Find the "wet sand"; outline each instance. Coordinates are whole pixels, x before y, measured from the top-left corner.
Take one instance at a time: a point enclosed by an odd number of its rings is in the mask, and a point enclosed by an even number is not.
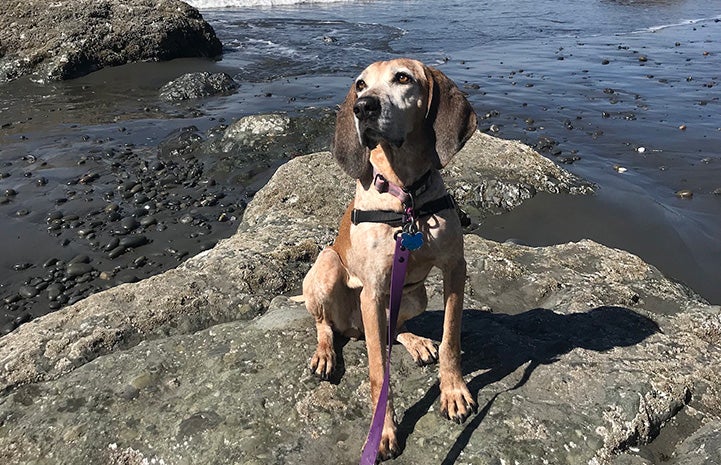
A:
[[[327,148],[332,124],[332,111],[320,109],[292,112],[292,120],[303,127],[303,133],[294,126],[291,134],[277,146],[259,146],[256,153],[235,154],[235,160],[212,145],[234,119],[234,115],[210,114],[191,105],[162,103],[157,96],[157,88],[176,74],[199,68],[215,70],[215,63],[201,60],[183,60],[167,64],[130,65],[57,86],[63,90],[65,100],[79,99],[76,107],[66,101],[54,111],[43,104],[24,106],[0,132],[0,183],[0,212],[4,226],[0,230],[2,283],[0,287],[0,330],[4,333],[25,322],[111,286],[142,279],[171,268],[235,232],[247,202],[282,162],[298,154]],[[30,102],[42,101],[37,92],[45,89],[28,82],[11,83],[14,92],[23,91]],[[115,81],[121,82],[139,97],[113,103]],[[139,76],[138,70],[152,70],[151,79],[125,80],[124,76]]]

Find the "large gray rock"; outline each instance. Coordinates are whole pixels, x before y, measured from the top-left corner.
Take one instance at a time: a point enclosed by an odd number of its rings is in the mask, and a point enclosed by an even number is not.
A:
[[[158,93],[163,100],[172,101],[181,101],[231,93],[239,86],[228,73],[220,73],[196,72],[194,73],[186,73],[162,86]]]
[[[212,57],[220,55],[222,47],[211,26],[205,22],[197,10],[178,0],[67,0],[51,2],[43,0],[14,0],[4,1],[0,12],[0,83],[12,80],[25,75],[31,75],[38,80],[56,80],[77,77],[107,66],[114,66],[132,62],[166,60],[181,57]]]
[[[363,341],[341,343],[339,373],[331,383],[315,381],[306,368],[315,343],[315,329],[303,306],[289,300],[320,248],[332,240],[337,220],[351,195],[351,184],[325,152],[295,159],[281,167],[250,204],[237,234],[171,271],[138,283],[117,287],[24,325],[0,340],[0,461],[7,464],[32,463],[190,464],[199,463],[280,464],[356,463],[371,416],[367,401],[369,387]],[[404,351],[395,351],[392,379],[403,454],[393,464],[645,464],[661,462],[650,445],[672,423],[685,434],[672,442],[666,463],[681,465],[716,463],[721,423],[720,377],[721,308],[707,305],[690,290],[663,277],[656,269],[630,254],[589,241],[539,248],[500,244],[470,234],[465,238],[468,269],[463,335],[463,370],[482,410],[461,427],[442,419],[437,412],[437,367],[418,368]],[[466,162],[481,175],[495,163],[499,141],[478,134],[447,172]],[[417,333],[440,338],[442,287],[438,274],[429,277],[430,310],[411,324]],[[538,180],[558,178],[522,146],[508,147],[508,162],[524,159]],[[450,178],[449,184],[468,183],[470,192],[479,192],[478,183]],[[462,176],[476,176],[464,168]]]

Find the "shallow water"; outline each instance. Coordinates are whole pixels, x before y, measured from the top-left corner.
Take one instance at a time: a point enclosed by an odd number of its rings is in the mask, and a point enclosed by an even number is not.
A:
[[[498,240],[513,238],[532,245],[544,245],[588,237],[638,254],[670,276],[685,282],[712,301],[721,302],[718,271],[721,260],[721,196],[713,192],[721,187],[721,123],[718,87],[721,71],[721,5],[700,1],[667,1],[595,1],[574,3],[573,9],[558,1],[477,2],[407,1],[347,2],[264,9],[235,8],[204,11],[227,46],[224,64],[238,66],[240,80],[254,82],[279,97],[263,103],[286,108],[288,98],[309,106],[338,103],[355,74],[369,62],[399,56],[413,56],[442,69],[460,84],[482,119],[479,128],[505,138],[517,139],[544,149],[543,138],[551,139],[544,154],[559,162],[573,162],[565,167],[599,185],[598,194],[592,199],[539,199],[511,214],[487,220],[478,232]],[[677,197],[675,193],[685,188],[693,192],[691,200]]]
[[[478,228],[482,235],[499,240],[512,238],[531,245],[544,245],[589,237],[608,245],[632,251],[714,302],[721,303],[718,269],[721,262],[721,196],[712,193],[721,187],[721,125],[719,91],[721,76],[721,3],[696,0],[621,1],[601,0],[574,3],[572,10],[561,1],[470,2],[432,0],[329,2],[268,8],[227,8],[202,11],[224,43],[224,57],[218,62],[185,59],[164,63],[144,63],[103,70],[69,82],[40,84],[23,79],[0,87],[0,171],[11,175],[0,180],[0,187],[20,192],[10,203],[1,205],[0,298],[14,294],[29,274],[12,269],[17,263],[40,263],[53,256],[66,260],[85,250],[79,240],[64,246],[46,231],[46,215],[58,207],[52,202],[68,193],[67,181],[88,171],[83,157],[128,147],[146,159],[171,132],[193,125],[201,132],[242,115],[313,108],[331,108],[340,102],[356,74],[370,61],[409,55],[441,68],[463,88],[479,115],[481,130],[537,146],[554,161],[574,163],[563,166],[599,185],[598,194],[587,199],[540,195],[510,214],[488,219]],[[241,84],[236,95],[177,104],[162,103],[158,98],[158,88],[178,75],[195,70],[226,71]],[[247,187],[230,180],[220,187],[239,199]],[[188,242],[188,231],[171,223],[170,240]],[[103,205],[97,197],[86,206],[79,200],[72,204],[77,213]],[[681,189],[691,189],[694,197],[682,200],[674,194]],[[34,185],[40,175],[50,181],[45,188]],[[222,4],[248,5],[250,0],[228,0]],[[232,223],[220,227],[227,236],[234,230]],[[3,319],[15,317],[7,308]],[[620,174],[614,165],[627,169]],[[29,215],[16,215],[25,208]]]

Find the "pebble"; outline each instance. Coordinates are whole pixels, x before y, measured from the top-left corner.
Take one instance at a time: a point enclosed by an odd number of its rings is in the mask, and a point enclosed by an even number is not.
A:
[[[18,294],[14,294],[5,298],[3,301],[6,305],[10,305],[19,301],[22,297]]]
[[[130,235],[124,237],[120,239],[119,244],[120,247],[129,248],[133,248],[141,246],[147,244],[148,240],[146,236],[142,235]]]
[[[145,216],[141,218],[139,222],[141,226],[146,227],[156,224],[157,222],[156,218],[152,216]]]
[[[108,254],[109,258],[114,259],[118,257],[123,254],[126,250],[126,248],[118,245],[118,246],[109,251]]]
[[[100,177],[97,173],[88,173],[78,178],[78,182],[82,184],[89,184],[91,183]]]
[[[24,285],[19,288],[18,292],[21,297],[27,299],[32,298],[38,295],[38,290],[34,287],[28,285]]]
[[[137,228],[140,224],[135,218],[131,217],[124,217],[120,222],[121,227],[127,231],[131,231]]]
[[[80,237],[84,237],[93,238],[91,237],[95,232],[95,230],[91,228],[82,228],[77,231],[77,233]]]
[[[637,150],[638,153],[645,153],[646,149],[645,147],[638,147]]]
[[[51,301],[57,300],[65,289],[61,283],[56,282],[49,285],[47,288],[48,299]]]
[[[60,211],[54,211],[49,213],[47,218],[47,222],[50,222],[54,220],[59,220],[63,218],[63,213]]]
[[[582,158],[581,157],[576,155],[573,155],[569,156],[564,156],[558,157],[558,161],[561,163],[566,164],[572,164],[577,161],[578,161]]]
[[[13,270],[16,271],[22,271],[28,269],[32,267],[32,263],[26,262],[22,262],[24,263],[18,263],[13,265]]]
[[[678,190],[675,194],[677,197],[685,199],[689,199],[693,197],[693,193],[691,190],[687,189],[681,189],[683,190]]]
[[[616,171],[619,173],[625,173],[627,170],[628,169],[619,165],[614,165],[613,167],[615,171]]]
[[[134,274],[130,272],[120,272],[116,277],[116,281],[118,284],[131,283],[138,282],[139,278]]]
[[[79,263],[88,263],[90,262],[90,258],[89,256],[84,254],[81,254],[74,257],[68,261],[68,264]]]
[[[106,281],[110,280],[112,277],[112,272],[104,271],[102,271],[99,275],[99,279]]]
[[[717,188],[716,188],[712,193],[717,196],[721,196],[721,187]]]
[[[25,312],[24,312],[13,320],[14,325],[17,327],[31,320],[31,317],[29,313]]]
[[[70,277],[76,277],[90,272],[94,269],[90,264],[84,263],[69,263],[66,268],[66,274]]]
[[[194,219],[192,215],[186,214],[188,215],[183,215],[179,220],[180,223],[183,224],[188,224],[192,223]]]
[[[105,245],[104,248],[105,251],[110,251],[118,247],[119,243],[119,238],[115,237],[110,240],[110,242]]]

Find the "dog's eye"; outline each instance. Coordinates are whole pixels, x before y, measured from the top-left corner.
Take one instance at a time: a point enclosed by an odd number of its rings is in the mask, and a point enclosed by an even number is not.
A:
[[[395,81],[400,84],[410,84],[412,81],[412,77],[407,74],[403,72],[397,72],[395,76]]]
[[[358,80],[355,85],[357,93],[358,92],[360,92],[366,89],[367,88],[367,84],[361,79],[362,80]]]

